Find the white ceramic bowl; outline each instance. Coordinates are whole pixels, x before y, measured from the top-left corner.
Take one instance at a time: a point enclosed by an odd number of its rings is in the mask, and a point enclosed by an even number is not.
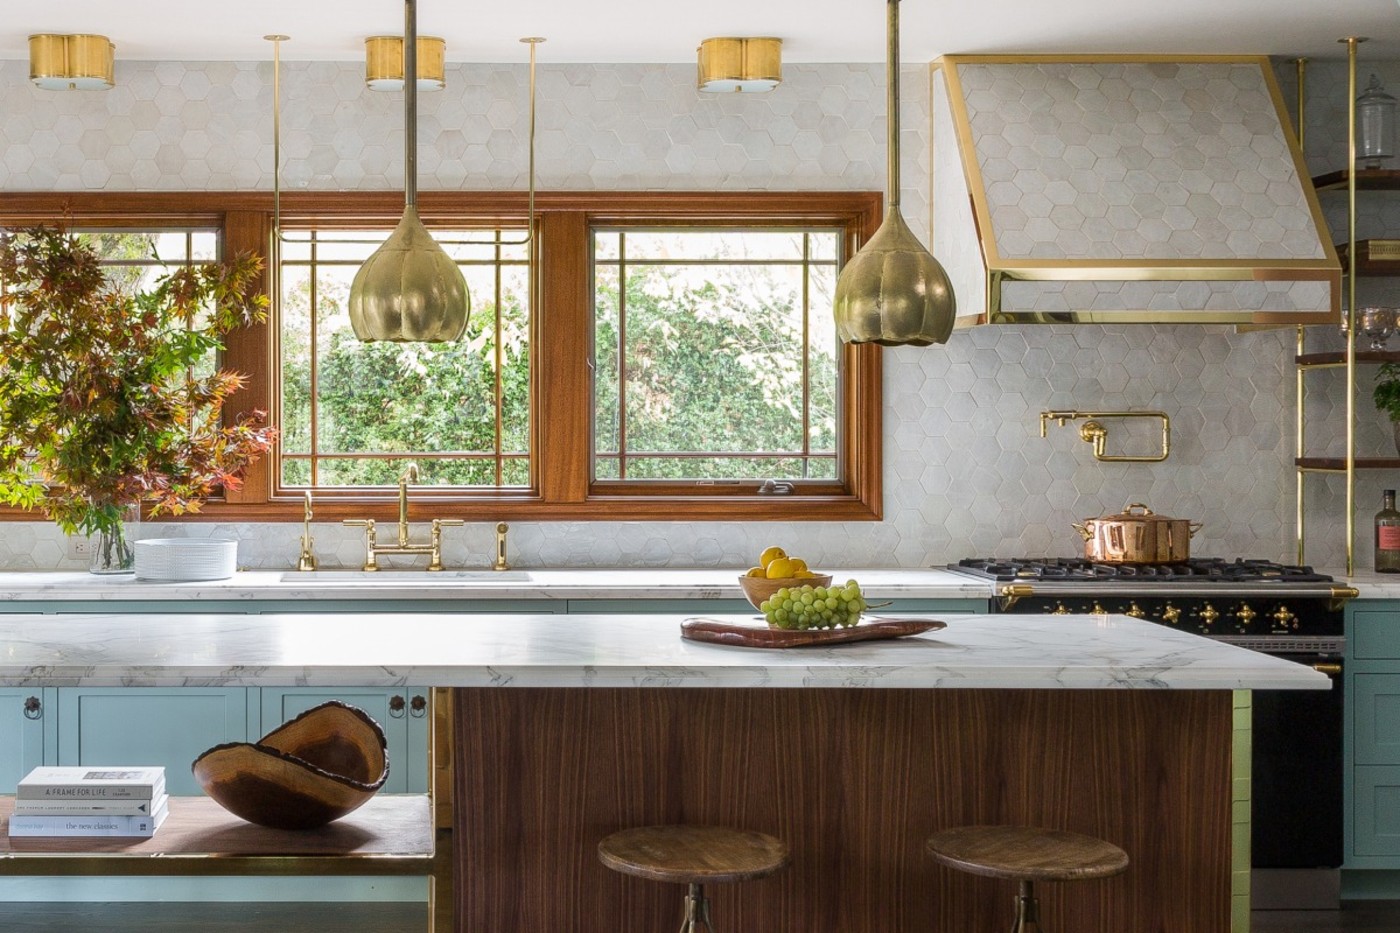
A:
[[[138,580],[173,582],[222,580],[234,576],[237,564],[237,541],[227,539],[182,538],[141,539],[134,543],[135,557],[135,575]]]

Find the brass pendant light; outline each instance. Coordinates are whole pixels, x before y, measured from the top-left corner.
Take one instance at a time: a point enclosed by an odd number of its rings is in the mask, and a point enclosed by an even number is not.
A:
[[[898,0],[888,0],[888,74],[887,78],[888,172],[887,212],[875,235],[844,265],[836,285],[834,310],[837,334],[843,342],[922,346],[947,343],[953,327],[956,307],[952,287],[944,269],[913,234],[900,214],[899,135],[899,37]]]
[[[350,288],[348,311],[353,330],[360,341],[438,342],[459,340],[464,335],[470,310],[470,297],[461,270],[421,223],[417,211],[416,140],[417,125],[417,53],[415,0],[405,0],[404,81],[405,107],[405,209],[396,230],[359,268]]]

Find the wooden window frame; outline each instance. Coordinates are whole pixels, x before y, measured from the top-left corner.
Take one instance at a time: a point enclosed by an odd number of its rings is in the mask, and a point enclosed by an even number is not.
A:
[[[867,521],[882,518],[882,350],[876,345],[842,345],[840,405],[844,417],[837,456],[845,478],[837,483],[803,483],[794,495],[758,495],[758,481],[711,485],[658,482],[592,481],[592,343],[590,235],[594,226],[826,226],[844,230],[843,255],[850,256],[879,227],[881,195],[869,192],[546,192],[536,195],[535,298],[531,326],[533,416],[531,426],[532,490],[415,490],[410,506],[410,519],[461,518],[466,520]],[[273,203],[269,193],[7,193],[0,221],[6,227],[61,222],[77,226],[174,227],[206,226],[222,229],[224,256],[250,252],[267,257],[272,243]],[[350,228],[368,224],[392,226],[402,211],[402,196],[395,192],[291,192],[282,194],[282,224]],[[242,487],[179,520],[248,521],[301,521],[304,494],[276,488],[277,456],[261,458],[249,471]],[[234,398],[231,412],[262,408],[276,424],[279,347],[275,313],[267,322],[229,335],[222,365],[249,375],[248,386]],[[426,223],[525,225],[526,196],[513,192],[422,192],[418,207]],[[397,516],[395,491],[316,490],[317,521],[370,517],[393,521]],[[34,520],[37,514],[0,508],[0,520]],[[263,286],[271,291],[271,269]]]

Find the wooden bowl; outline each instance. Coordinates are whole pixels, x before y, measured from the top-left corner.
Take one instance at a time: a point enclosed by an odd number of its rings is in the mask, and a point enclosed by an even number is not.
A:
[[[744,575],[739,578],[740,584],[746,596],[755,609],[759,609],[762,603],[783,587],[799,587],[803,585],[822,586],[829,586],[832,580],[830,574],[817,574],[807,578],[775,578],[751,577]]]
[[[335,700],[310,709],[264,736],[258,743],[230,743],[218,745],[201,754],[192,764],[193,773],[207,794],[230,812],[252,823],[279,829],[310,829],[328,824],[361,806],[383,786],[388,776],[388,759],[385,735],[379,725],[363,711]]]

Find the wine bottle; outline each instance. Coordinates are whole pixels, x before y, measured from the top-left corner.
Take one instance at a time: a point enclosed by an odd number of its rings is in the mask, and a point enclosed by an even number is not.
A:
[[[1400,573],[1400,512],[1396,508],[1396,491],[1392,489],[1383,491],[1383,508],[1375,515],[1375,571],[1387,573]]]

